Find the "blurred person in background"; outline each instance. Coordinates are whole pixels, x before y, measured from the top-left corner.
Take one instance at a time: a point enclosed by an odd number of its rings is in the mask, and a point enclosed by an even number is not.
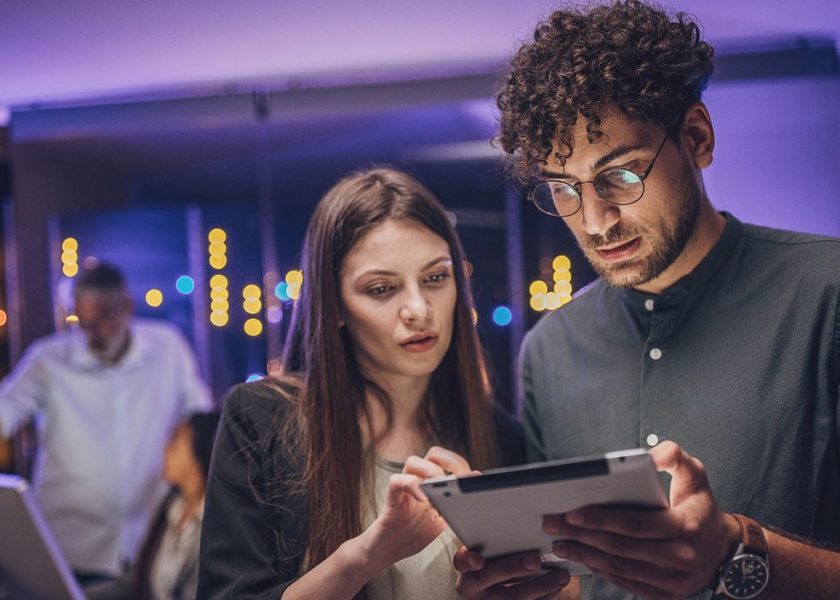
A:
[[[82,584],[119,575],[133,559],[153,512],[169,488],[161,476],[162,451],[177,423],[190,414],[212,408],[211,394],[199,376],[193,354],[179,331],[165,322],[133,319],[133,306],[121,271],[112,265],[97,263],[85,266],[75,281],[74,295],[78,326],[34,341],[11,374],[0,384],[0,437],[8,438],[22,425],[35,417],[38,446],[33,472],[33,486],[45,516],[73,570]]]
[[[177,426],[164,451],[163,476],[172,489],[159,507],[132,568],[115,580],[99,584],[86,590],[89,600],[195,600],[199,557],[199,543],[207,476],[214,437],[219,420],[219,413],[196,413]]]
[[[284,358],[287,375],[236,387],[227,395],[213,457],[203,526],[198,594],[202,598],[295,599],[444,600],[457,598],[452,557],[460,543],[418,488],[422,478],[523,461],[521,428],[493,405],[489,378],[473,319],[473,308],[464,254],[448,215],[433,195],[412,177],[392,169],[381,168],[353,174],[338,182],[315,208],[303,246],[304,284],[295,311]]]

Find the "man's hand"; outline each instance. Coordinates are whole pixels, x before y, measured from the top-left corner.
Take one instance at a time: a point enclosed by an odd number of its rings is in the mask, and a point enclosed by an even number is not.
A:
[[[539,555],[535,553],[525,553],[487,561],[478,553],[471,552],[465,547],[461,547],[454,556],[454,567],[460,573],[455,587],[460,596],[469,600],[526,600],[555,598],[570,581],[568,572],[559,570],[540,574],[541,562]]]
[[[649,451],[658,470],[667,472],[672,476],[669,510],[639,510],[587,507],[562,515],[551,515],[544,518],[544,531],[561,539],[553,547],[558,557],[583,563],[595,573],[623,589],[650,600],[681,598],[698,593],[710,585],[719,566],[735,547],[741,535],[737,520],[719,509],[712,495],[703,464],[672,442],[664,442]]]

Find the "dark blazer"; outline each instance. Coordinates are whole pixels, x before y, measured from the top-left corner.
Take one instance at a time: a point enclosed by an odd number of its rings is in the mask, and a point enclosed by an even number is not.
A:
[[[301,466],[299,457],[286,457],[282,446],[272,434],[283,417],[285,403],[269,392],[263,383],[237,385],[227,396],[213,454],[207,491],[200,554],[198,597],[207,600],[222,598],[278,600],[285,589],[298,577],[309,516],[306,498],[302,492],[275,487],[271,482],[300,481]],[[521,464],[525,462],[523,433],[518,422],[499,410],[495,419],[504,464]],[[330,518],[320,514],[317,518]]]

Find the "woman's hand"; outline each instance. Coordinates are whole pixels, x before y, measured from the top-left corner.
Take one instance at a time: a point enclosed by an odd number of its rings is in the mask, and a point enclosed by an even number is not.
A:
[[[429,478],[443,476],[447,473],[466,475],[474,473],[465,459],[456,453],[434,445],[423,458],[413,455],[406,460],[402,473],[391,475],[383,508],[378,517],[360,537],[363,550],[369,561],[373,572],[377,572],[404,558],[417,554],[446,529],[446,522],[431,505],[420,487],[421,480]]]

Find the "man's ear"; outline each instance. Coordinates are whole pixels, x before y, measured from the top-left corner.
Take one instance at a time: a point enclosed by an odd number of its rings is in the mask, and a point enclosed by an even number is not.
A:
[[[695,167],[703,169],[712,164],[715,139],[714,130],[708,108],[701,102],[696,102],[686,110],[681,129],[681,137],[685,142],[687,151],[692,158]]]

